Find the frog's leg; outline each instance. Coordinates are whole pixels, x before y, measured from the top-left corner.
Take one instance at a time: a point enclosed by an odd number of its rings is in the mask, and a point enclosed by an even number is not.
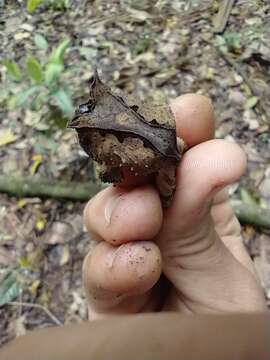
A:
[[[104,165],[106,164],[96,164],[96,170],[98,175],[103,182],[116,183],[118,183],[122,181],[123,179],[122,169],[118,167],[109,167]]]
[[[169,162],[169,163],[165,164],[162,169],[159,170],[156,177],[156,185],[159,191],[163,207],[169,207],[171,203],[175,191],[176,185],[176,169],[175,164],[173,164]]]

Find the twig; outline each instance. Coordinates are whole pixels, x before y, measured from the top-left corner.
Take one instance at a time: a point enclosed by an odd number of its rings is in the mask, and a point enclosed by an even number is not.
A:
[[[235,0],[223,0],[220,5],[220,7],[218,13],[215,18],[213,22],[214,22],[214,32],[217,33],[223,33],[226,27],[232,8],[235,2]]]
[[[42,310],[50,317],[53,322],[60,326],[63,326],[62,322],[49,310],[43,306],[39,304],[34,304],[30,303],[20,302],[12,301],[14,302],[8,302],[7,305],[15,306],[26,307],[33,308],[37,308]]]

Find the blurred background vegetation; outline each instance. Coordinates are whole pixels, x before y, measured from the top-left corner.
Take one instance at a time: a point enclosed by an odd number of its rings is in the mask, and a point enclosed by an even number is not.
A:
[[[239,143],[248,155],[248,168],[245,176],[230,188],[230,194],[242,204],[266,210],[270,208],[270,139],[269,135],[270,113],[270,3],[266,0],[219,1],[215,0],[154,0],[0,0],[0,192],[0,344],[30,329],[61,323],[76,322],[86,318],[86,306],[81,284],[81,262],[89,247],[89,239],[83,227],[81,215],[84,203],[55,198],[56,186],[60,183],[73,184],[74,181],[86,184],[95,179],[91,163],[79,147],[74,133],[65,127],[78,104],[87,99],[90,79],[96,64],[102,80],[115,89],[135,94],[142,99],[147,97],[159,102],[167,101],[183,93],[194,92],[209,96],[213,102],[216,114],[216,137]],[[270,299],[269,230],[262,225],[254,227],[252,221],[243,226],[244,241],[258,269],[268,301]],[[29,179],[48,191],[45,185],[52,183],[51,196],[41,200],[41,190],[28,183]],[[22,186],[16,197],[6,194],[7,189]],[[72,195],[76,189],[72,186],[65,192]],[[82,199],[92,192],[86,187]],[[26,196],[27,191],[32,191],[32,196]],[[19,185],[15,181],[23,179]]]

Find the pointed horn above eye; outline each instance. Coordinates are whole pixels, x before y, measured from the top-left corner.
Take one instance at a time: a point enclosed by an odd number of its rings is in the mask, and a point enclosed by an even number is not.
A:
[[[92,77],[90,80],[90,98],[96,100],[97,98],[109,93],[110,93],[110,90],[101,80],[98,73],[97,66],[95,65],[94,64],[93,69],[94,72]]]
[[[90,86],[91,87],[93,87],[96,83],[97,82],[101,82],[101,80],[100,80],[98,72],[97,67],[95,64],[93,67],[93,74],[89,80]]]
[[[93,68],[94,72],[94,73],[93,77],[97,80],[100,81],[99,74],[98,75],[97,65],[94,65],[94,70]]]
[[[96,63],[93,67],[93,75],[91,79],[92,80],[91,85],[93,84],[94,85],[96,83],[102,83],[102,82],[99,76],[98,71]]]

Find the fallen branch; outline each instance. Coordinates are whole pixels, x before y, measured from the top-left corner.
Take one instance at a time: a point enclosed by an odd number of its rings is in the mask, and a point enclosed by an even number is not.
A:
[[[214,20],[214,32],[216,33],[220,33],[224,32],[232,9],[234,4],[235,0],[223,0],[220,5],[219,11]]]
[[[270,209],[265,209],[255,205],[251,205],[244,203],[239,200],[231,200],[231,203],[238,218],[241,223],[253,225],[253,226],[263,228],[270,229]]]
[[[45,197],[61,199],[68,199],[72,200],[85,201],[93,196],[101,189],[101,185],[91,182],[87,183],[73,182],[59,182],[40,179],[24,178],[12,177],[5,175],[0,176],[0,192],[1,192],[20,197]]]
[[[43,179],[35,180],[28,178],[16,178],[8,176],[0,176],[0,192],[7,193],[11,195],[22,197],[46,197],[60,199],[65,199],[81,201],[87,201],[102,189],[102,185],[91,182],[87,183],[71,182],[52,182]],[[270,229],[270,210],[261,208],[255,205],[249,205],[238,200],[231,200],[231,203],[238,218],[242,224],[249,224],[258,227]]]

